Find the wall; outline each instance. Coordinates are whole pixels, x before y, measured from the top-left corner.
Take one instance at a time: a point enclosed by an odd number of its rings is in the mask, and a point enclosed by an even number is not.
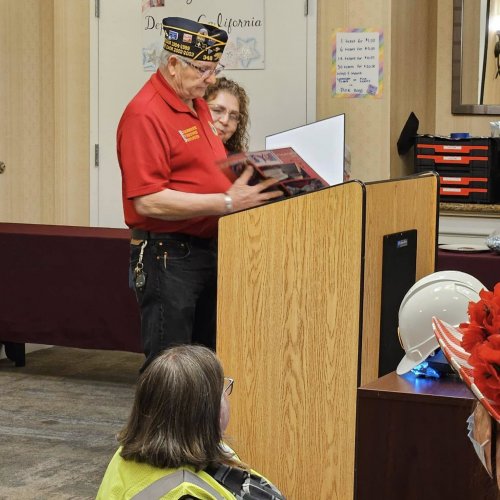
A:
[[[54,0],[55,31],[54,36],[55,51],[54,56],[54,91],[56,98],[54,113],[55,119],[55,177],[58,200],[56,207],[56,215],[59,224],[78,225],[85,226],[89,224],[89,136],[90,121],[89,116],[90,102],[89,63],[90,59],[89,48],[89,0]]]
[[[398,156],[395,143],[409,114],[412,110],[420,120],[419,133],[446,135],[452,132],[466,131],[474,135],[490,135],[489,123],[495,116],[451,115],[451,86],[453,15],[453,0],[376,0],[372,1],[360,0],[318,0],[318,53],[317,116],[321,118],[346,112],[346,143],[350,146],[352,157],[352,176],[365,181],[399,177],[413,172],[411,153],[403,157]],[[333,30],[340,27],[371,27],[384,29],[384,94],[382,99],[343,99],[333,98],[330,93],[331,67],[331,35]]]
[[[346,144],[350,147],[352,158],[352,177],[367,180],[383,179],[389,177],[390,172],[389,137],[390,124],[391,60],[391,1],[383,0],[318,0],[317,65],[317,120],[342,113],[346,113]],[[340,99],[331,97],[331,59],[332,33],[336,28],[370,27],[384,32],[385,45],[384,50],[384,87],[382,99]]]
[[[435,128],[432,132],[443,135],[447,135],[452,132],[468,132],[472,135],[489,136],[490,132],[489,122],[497,119],[499,117],[479,115],[452,115],[450,111],[451,101],[452,44],[453,24],[453,0],[438,0],[437,5],[437,34],[436,45],[437,49],[436,70],[437,76],[435,90],[436,120]]]
[[[436,78],[436,51],[437,3],[433,0],[397,0],[392,1],[338,0],[331,2],[319,0],[318,41],[318,62],[317,101],[318,119],[342,112],[346,112],[346,143],[350,146],[352,157],[352,176],[365,181],[399,177],[413,172],[412,156],[399,157],[395,144],[411,111],[419,118],[421,130],[434,130],[436,110],[433,94]],[[331,67],[331,32],[338,27],[370,27],[384,30],[384,89],[381,99],[345,99],[333,98],[330,93]]]
[[[89,0],[22,0],[2,0],[0,8],[0,108],[3,114],[0,123],[0,160],[6,164],[6,170],[0,177],[0,220],[11,222],[81,225],[87,225],[89,220],[89,22]]]
[[[392,2],[392,24],[391,90],[390,101],[391,105],[390,114],[390,157],[391,161],[390,176],[394,178],[412,174],[414,170],[413,161],[413,149],[403,156],[399,155],[397,151],[397,141],[409,115],[413,111],[419,120],[419,132],[434,132],[436,117],[436,105],[433,91],[436,81],[436,50],[437,2],[433,0],[397,0]]]
[[[495,118],[482,116],[455,116],[450,113],[451,94],[452,0],[318,0],[317,103],[317,119],[346,112],[346,141],[352,152],[352,176],[367,181],[401,176],[411,172],[411,157],[400,158],[396,150],[396,141],[410,111],[414,111],[420,120],[419,133],[447,134],[454,131],[466,131],[476,135],[489,135],[489,121]],[[0,160],[7,162],[7,171],[0,176],[0,220],[56,224],[87,225],[89,221],[89,22],[90,0],[47,0],[42,3],[37,0],[8,0],[0,3],[0,95],[3,113],[0,123]],[[382,99],[339,99],[331,97],[331,38],[333,29],[354,26],[382,29],[384,33],[384,89]],[[18,18],[31,20],[29,34],[13,29]]]

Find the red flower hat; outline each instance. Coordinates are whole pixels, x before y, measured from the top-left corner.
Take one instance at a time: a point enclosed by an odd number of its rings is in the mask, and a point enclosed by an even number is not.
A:
[[[485,290],[480,292],[480,300],[476,302],[470,302],[468,308],[470,323],[461,323],[457,329],[438,319],[433,318],[433,324],[434,332],[445,355],[452,366],[495,420],[500,423],[500,283],[498,283],[492,292]]]

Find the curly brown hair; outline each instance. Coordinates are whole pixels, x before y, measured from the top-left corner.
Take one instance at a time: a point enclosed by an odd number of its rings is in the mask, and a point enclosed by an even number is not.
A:
[[[219,92],[223,91],[232,95],[238,100],[239,106],[239,112],[240,118],[235,132],[225,144],[228,151],[234,153],[242,152],[248,150],[249,137],[247,128],[249,124],[249,98],[244,88],[236,82],[225,77],[219,77],[214,84],[208,86],[204,97],[207,102],[215,98]]]

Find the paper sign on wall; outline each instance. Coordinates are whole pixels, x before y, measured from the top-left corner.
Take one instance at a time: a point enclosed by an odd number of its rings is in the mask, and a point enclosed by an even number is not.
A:
[[[366,29],[354,28],[352,29],[339,29],[333,32],[332,47],[332,71],[333,75],[332,88],[332,96],[348,98],[369,97],[379,98],[382,96],[383,78],[383,32]]]
[[[141,0],[142,12],[143,47],[142,46],[143,66],[145,71],[155,71],[158,64],[158,58],[163,48],[162,19],[166,17],[183,17],[206,24],[214,24],[227,31],[229,36],[228,42],[221,60],[226,69],[265,69],[264,20],[264,0],[214,0],[210,2],[203,0]]]

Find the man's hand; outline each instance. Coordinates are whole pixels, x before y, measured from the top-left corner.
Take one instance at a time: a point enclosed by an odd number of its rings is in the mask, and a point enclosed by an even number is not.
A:
[[[248,184],[252,176],[254,170],[252,166],[247,166],[243,172],[226,193],[231,197],[234,211],[250,208],[260,205],[270,200],[283,195],[282,191],[276,190],[264,192],[264,191],[279,181],[275,179],[267,179],[252,186]]]
[[[166,220],[182,220],[202,216],[219,216],[228,213],[223,193],[202,194],[182,192],[168,189],[155,193],[134,198],[134,206],[139,215]],[[227,192],[232,201],[232,211],[246,209],[260,205],[272,199],[284,195],[281,191],[262,192],[279,181],[275,179],[268,179],[253,186],[247,185],[253,173],[253,167],[248,166]]]

